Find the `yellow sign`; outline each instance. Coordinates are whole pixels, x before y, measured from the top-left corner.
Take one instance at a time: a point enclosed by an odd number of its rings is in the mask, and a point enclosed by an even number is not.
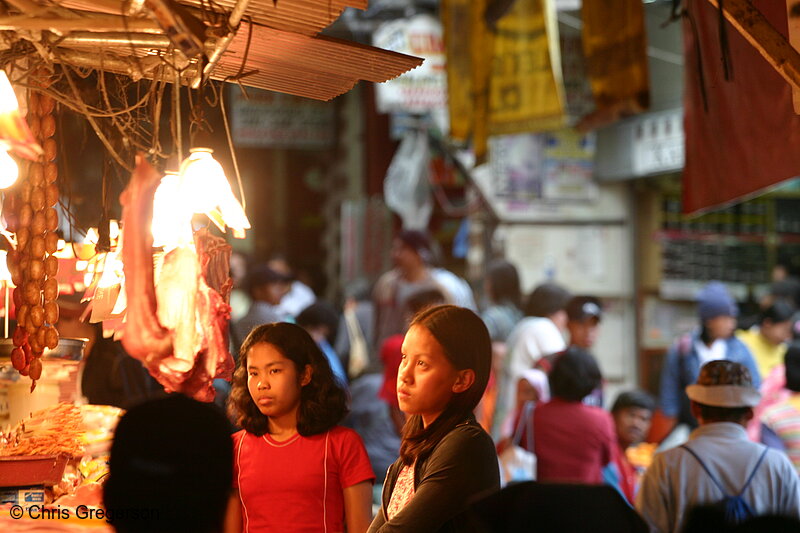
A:
[[[489,131],[491,135],[545,131],[559,128],[564,125],[563,90],[557,24],[552,3],[548,0],[517,0],[510,12],[500,19],[494,39],[494,53],[491,76]]]

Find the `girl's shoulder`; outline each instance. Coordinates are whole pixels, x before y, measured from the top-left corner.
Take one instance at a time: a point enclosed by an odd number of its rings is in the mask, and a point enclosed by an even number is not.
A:
[[[478,453],[483,450],[490,450],[493,454],[495,449],[491,436],[479,425],[475,421],[467,423],[461,424],[452,429],[441,441],[434,450],[432,454],[443,453],[453,453],[474,452]]]
[[[237,431],[232,434],[231,437],[233,441],[234,445],[236,445],[241,442],[244,437],[246,436],[247,432],[247,431],[243,429],[238,431]]]

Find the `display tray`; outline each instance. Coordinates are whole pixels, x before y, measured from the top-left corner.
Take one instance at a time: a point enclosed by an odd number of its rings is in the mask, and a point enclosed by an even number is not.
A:
[[[0,487],[20,487],[40,485],[50,486],[58,484],[61,480],[68,460],[68,455],[36,455],[32,456],[0,456]]]
[[[59,345],[54,349],[45,349],[43,356],[44,359],[58,359],[70,361],[80,361],[83,355],[83,351],[88,339],[84,338],[70,337],[63,337],[59,339]],[[0,338],[0,364],[5,360],[10,360],[10,354],[14,347],[13,343],[11,338]]]

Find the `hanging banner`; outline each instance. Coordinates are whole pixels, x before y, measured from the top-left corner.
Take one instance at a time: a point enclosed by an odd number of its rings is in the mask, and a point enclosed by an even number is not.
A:
[[[650,95],[649,91],[647,43],[644,21],[644,6],[641,0],[617,0],[610,9],[608,0],[584,0],[581,14],[583,23],[582,39],[588,74],[595,102],[596,110],[581,121],[581,128],[592,129],[614,122],[620,118],[641,112],[649,108]]]
[[[748,42],[726,21],[728,42],[733,74],[731,81],[725,80],[721,58],[719,27],[719,11],[708,2],[688,2],[689,17],[684,17],[683,30],[686,81],[684,126],[686,139],[686,163],[683,173],[683,210],[689,214],[711,209],[750,195],[793,177],[800,176],[800,117],[793,112],[791,87]],[[785,35],[787,31],[786,3],[763,0],[753,0],[753,4],[768,20],[772,26]],[[707,110],[704,105],[703,88],[706,96]]]
[[[489,106],[489,87],[492,68],[493,46],[493,34],[486,25],[485,15],[489,0],[442,0],[440,7],[447,59],[448,103],[450,122],[450,138],[460,142],[466,142],[471,136],[473,141],[473,150],[478,161],[484,160],[487,149]]]
[[[394,79],[383,83],[375,84],[377,110],[382,113],[403,112],[418,114],[433,113],[444,113],[447,105],[447,83],[445,65],[445,54],[441,23],[435,18],[429,15],[417,15],[407,19],[400,19],[383,24],[373,33],[373,46],[425,58],[422,65]]]
[[[484,16],[489,0],[442,0],[440,10],[442,18],[447,59],[448,99],[451,138],[463,142],[473,135],[476,154],[480,157],[485,154],[486,148],[489,96],[489,88],[493,50],[493,35],[487,27]]]
[[[328,102],[322,102],[281,93],[248,88],[246,100],[238,87],[230,84],[231,124],[233,141],[236,146],[248,148],[277,148],[320,149],[331,147],[335,140],[335,104]]]
[[[490,135],[496,135],[553,130],[564,126],[563,88],[557,22],[555,16],[555,10],[550,0],[516,0],[509,12],[498,21],[494,42],[494,55],[491,79],[490,102]]]

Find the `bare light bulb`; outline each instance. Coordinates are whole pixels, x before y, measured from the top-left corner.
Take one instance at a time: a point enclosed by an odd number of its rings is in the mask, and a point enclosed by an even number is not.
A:
[[[153,245],[157,247],[163,247],[167,250],[190,243],[193,239],[191,224],[192,212],[184,202],[179,189],[179,177],[173,172],[167,172],[161,181],[155,193],[153,215],[151,229],[154,241]]]
[[[222,184],[230,187],[222,167],[213,156],[213,150],[206,148],[193,148],[189,156],[182,162],[179,173],[180,177],[180,196],[195,213],[205,213],[214,209],[218,205]]]

